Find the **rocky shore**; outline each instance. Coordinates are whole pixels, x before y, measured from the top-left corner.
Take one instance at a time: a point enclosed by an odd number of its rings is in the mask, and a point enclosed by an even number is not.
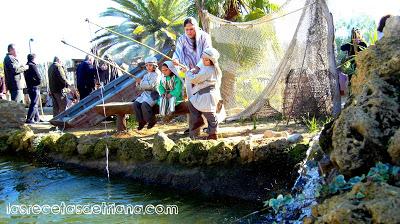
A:
[[[387,22],[384,32],[384,37],[374,45],[363,51],[356,58],[357,72],[352,80],[351,91],[352,95],[345,108],[341,113],[338,119],[326,126],[321,135],[320,144],[326,156],[324,161],[320,161],[320,167],[325,179],[328,196],[321,197],[319,205],[313,207],[313,217],[306,222],[325,223],[400,223],[400,166],[400,39],[400,16],[392,16]]]
[[[0,135],[0,154],[23,156],[27,158],[69,166],[91,169],[106,175],[106,150],[109,150],[109,169],[111,178],[116,175],[150,185],[166,187],[184,192],[201,194],[210,197],[223,197],[242,200],[260,202],[277,194],[288,192],[297,176],[297,164],[304,159],[307,148],[306,144],[292,144],[286,138],[282,137],[255,140],[248,137],[240,141],[191,140],[187,137],[174,142],[166,134],[159,132],[153,138],[144,140],[136,137],[122,138],[112,137],[84,136],[78,137],[69,133],[62,134],[58,132],[53,132],[45,134],[35,134],[28,126],[21,129],[13,129],[9,131],[2,131]]]

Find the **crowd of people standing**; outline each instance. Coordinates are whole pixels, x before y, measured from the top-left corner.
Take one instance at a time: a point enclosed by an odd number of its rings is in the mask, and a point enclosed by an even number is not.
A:
[[[119,76],[115,67],[109,66],[108,64],[115,64],[110,57],[106,55],[103,59],[109,63],[105,63],[95,66],[93,57],[89,56],[81,63],[77,67],[77,88],[67,79],[66,70],[59,57],[55,56],[52,63],[48,69],[48,84],[49,94],[53,108],[53,116],[60,114],[79,100],[84,98],[97,88],[110,82]],[[7,48],[7,53],[4,59],[4,76],[0,76],[0,99],[7,100],[7,92],[9,92],[11,100],[20,103],[24,103],[25,92],[29,97],[29,107],[25,123],[29,124],[41,122],[39,111],[41,93],[40,90],[43,81],[36,62],[36,54],[27,54],[27,64],[21,63],[17,57],[17,50],[15,44],[9,44]]]

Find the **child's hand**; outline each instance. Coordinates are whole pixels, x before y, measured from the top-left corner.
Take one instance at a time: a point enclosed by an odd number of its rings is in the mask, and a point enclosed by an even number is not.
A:
[[[185,73],[188,71],[187,67],[181,67],[181,69],[180,70]]]
[[[200,68],[196,66],[195,68],[191,69],[191,72],[194,74],[198,74],[198,73],[200,69]]]
[[[141,81],[141,78],[136,78],[136,84],[139,85]]]

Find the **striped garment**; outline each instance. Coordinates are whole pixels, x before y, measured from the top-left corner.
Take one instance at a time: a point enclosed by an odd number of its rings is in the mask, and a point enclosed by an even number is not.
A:
[[[186,34],[179,37],[176,44],[176,49],[173,56],[173,59],[178,59],[180,63],[185,65],[191,69],[197,65],[201,58],[204,49],[208,48],[212,46],[211,41],[210,35],[199,28],[196,31],[196,43],[194,47],[194,41],[188,37]]]

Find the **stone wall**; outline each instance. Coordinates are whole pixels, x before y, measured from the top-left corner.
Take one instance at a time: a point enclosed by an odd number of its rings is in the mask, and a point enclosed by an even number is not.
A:
[[[1,100],[0,98],[0,129],[17,128],[21,127],[24,123],[26,118],[26,111],[23,104],[17,103],[13,101]]]
[[[329,155],[332,162],[337,169],[342,173],[348,176],[360,175],[366,171],[377,162],[393,162],[398,163],[400,149],[394,143],[398,142],[399,134],[395,135],[399,131],[400,123],[400,17],[396,16],[388,19],[384,37],[374,45],[359,53],[356,58],[357,66],[357,74],[353,77],[351,89],[352,94],[348,103],[341,113],[339,117],[328,130],[324,130],[320,141],[323,150]]]
[[[35,134],[26,126],[22,129],[0,133],[0,153],[9,155],[14,154],[28,158],[39,159],[50,163],[67,165],[94,170],[105,174],[106,158],[106,150],[109,150],[109,168],[112,177],[118,175],[151,185],[167,187],[184,192],[199,193],[208,196],[230,198],[261,202],[278,193],[288,193],[297,175],[297,164],[303,160],[308,146],[296,147],[301,144],[294,145],[284,138],[272,138],[259,141],[248,139],[237,142],[233,142],[209,140],[191,140],[186,137],[175,142],[162,133],[158,133],[151,139],[141,139],[136,137],[124,138],[89,136],[82,136],[78,138],[71,133],[62,134],[57,132],[44,134]]]

